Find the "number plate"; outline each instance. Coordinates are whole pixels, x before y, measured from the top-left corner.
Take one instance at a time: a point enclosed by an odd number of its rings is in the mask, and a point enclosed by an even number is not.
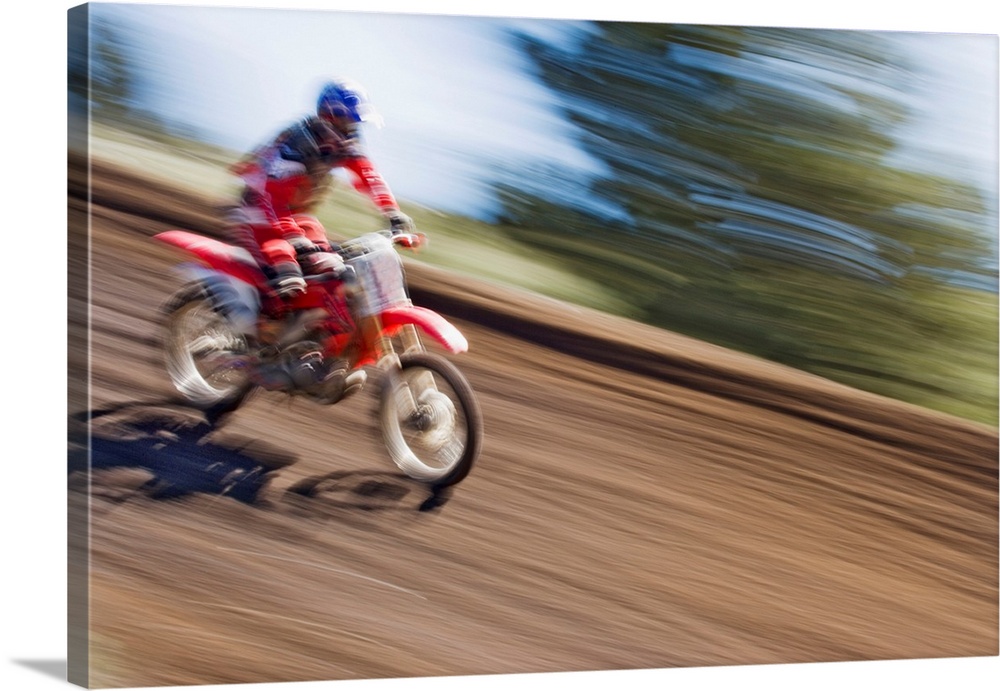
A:
[[[372,316],[392,307],[410,304],[405,285],[402,262],[394,250],[390,248],[386,250],[380,250],[351,259],[347,263],[354,267],[356,275],[362,289],[359,303],[355,306],[360,317]]]

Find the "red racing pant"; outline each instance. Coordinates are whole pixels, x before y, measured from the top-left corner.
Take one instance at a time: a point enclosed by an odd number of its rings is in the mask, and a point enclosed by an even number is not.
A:
[[[253,207],[241,207],[233,211],[231,218],[233,225],[234,241],[249,251],[261,266],[274,268],[282,264],[297,264],[296,250],[287,238],[295,236],[303,236],[327,252],[331,249],[324,227],[318,219],[308,214],[295,214],[279,218],[276,223],[272,223],[262,211]]]

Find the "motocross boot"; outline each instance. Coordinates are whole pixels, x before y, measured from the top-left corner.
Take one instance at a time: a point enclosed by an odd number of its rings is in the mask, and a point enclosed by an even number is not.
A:
[[[303,276],[302,270],[297,262],[282,262],[274,265],[275,278],[271,281],[278,295],[284,298],[291,298],[306,291],[306,282]]]
[[[368,376],[365,371],[360,369],[353,371],[345,377],[345,387],[343,395],[345,397],[349,396],[361,391],[367,381]]]

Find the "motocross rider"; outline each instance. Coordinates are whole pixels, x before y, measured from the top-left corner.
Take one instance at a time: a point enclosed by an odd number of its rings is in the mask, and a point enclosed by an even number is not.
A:
[[[268,275],[279,295],[287,299],[306,290],[303,268],[309,273],[330,270],[343,262],[333,252],[323,226],[310,212],[332,181],[331,171],[342,167],[351,173],[355,189],[369,197],[397,232],[413,232],[413,222],[400,209],[391,191],[361,147],[359,127],[362,122],[381,123],[363,88],[350,80],[340,79],[328,82],[322,89],[317,100],[316,113],[289,126],[268,143],[256,149],[229,169],[244,180],[244,187],[239,204],[230,215],[234,240],[249,251]]]

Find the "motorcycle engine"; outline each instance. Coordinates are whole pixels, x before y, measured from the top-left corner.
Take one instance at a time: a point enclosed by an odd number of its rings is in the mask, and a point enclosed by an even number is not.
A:
[[[301,341],[269,355],[265,354],[257,369],[257,383],[267,390],[280,391],[295,395],[302,395],[322,404],[331,404],[337,402],[345,395],[347,371],[347,362],[337,361],[330,361],[324,358],[320,344],[312,341]]]
[[[325,380],[327,373],[327,368],[320,345],[314,342],[303,341],[292,345],[282,351],[282,361],[294,387],[308,391]]]

